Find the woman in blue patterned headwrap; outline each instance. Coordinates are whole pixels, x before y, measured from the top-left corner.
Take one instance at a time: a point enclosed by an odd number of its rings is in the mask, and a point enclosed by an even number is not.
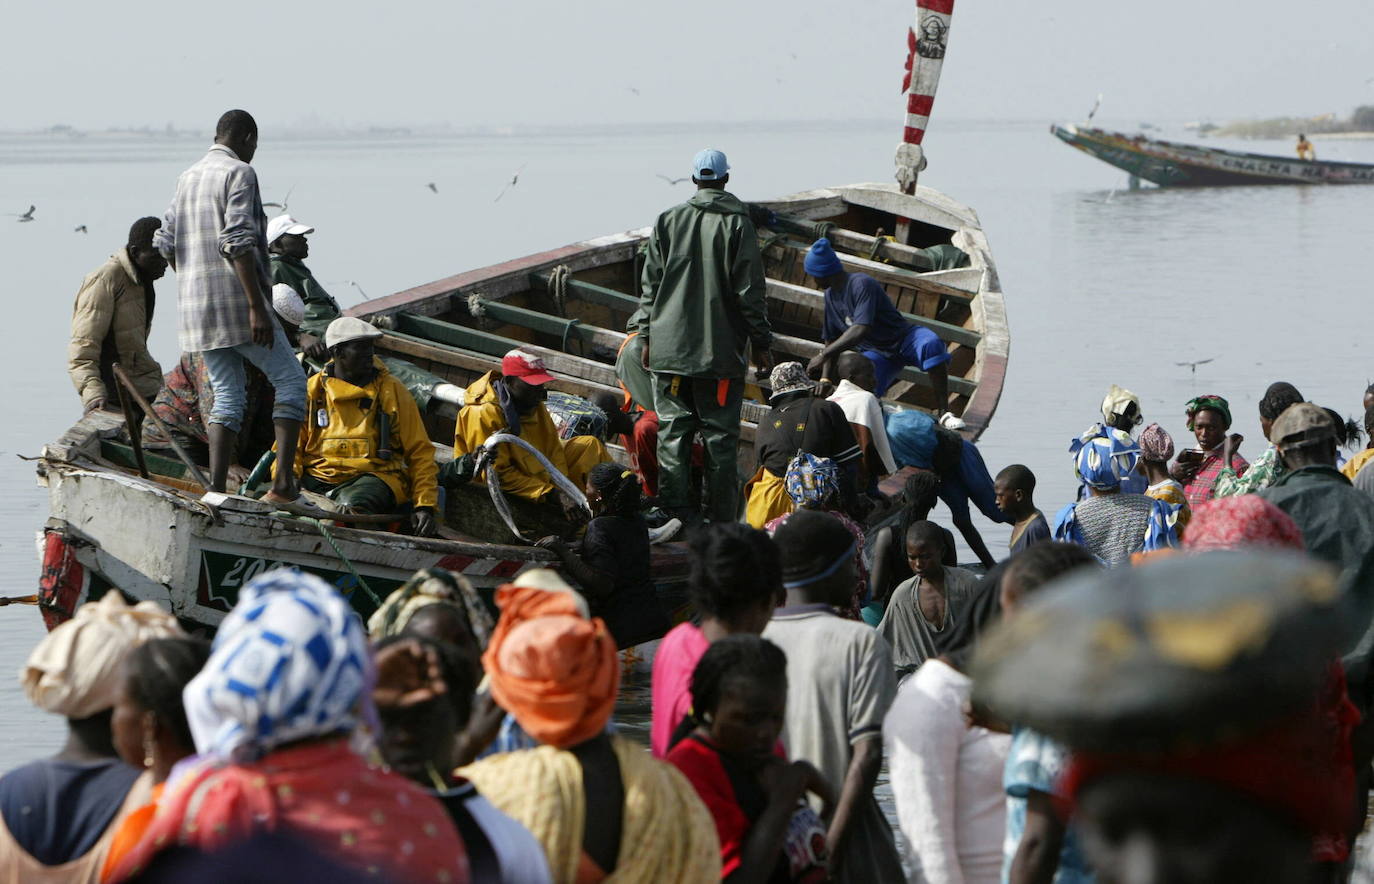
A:
[[[464,846],[443,806],[421,787],[393,772],[369,765],[355,745],[364,723],[376,729],[372,700],[376,669],[361,622],[336,589],[314,576],[283,568],[270,571],[251,581],[219,628],[209,661],[183,691],[184,707],[202,764],[169,781],[155,819],[140,842],[115,871],[114,881],[138,874],[160,850],[181,846],[211,853],[265,832],[289,831],[346,865],[392,880],[467,881],[469,869]],[[429,699],[432,688],[397,699],[401,704]],[[393,656],[384,666],[402,665]]]
[[[861,610],[869,598],[868,569],[864,560],[864,533],[862,528],[840,509],[841,483],[840,467],[834,460],[801,452],[790,461],[784,481],[786,491],[796,510],[813,509],[834,516],[849,530],[855,541],[856,586],[850,604],[838,612],[848,619],[859,620]],[[789,512],[768,521],[763,529],[771,536],[793,513]]]
[[[1140,457],[1140,450],[1136,442],[1123,430],[1104,430],[1097,434],[1086,434],[1071,446],[1078,477],[1088,490],[1088,497],[1063,508],[1056,516],[1053,539],[1081,544],[1109,568],[1128,563],[1132,554],[1177,545],[1177,538],[1171,525],[1169,507],[1162,502],[1138,493],[1124,493],[1121,488],[1124,479],[1134,474]]]

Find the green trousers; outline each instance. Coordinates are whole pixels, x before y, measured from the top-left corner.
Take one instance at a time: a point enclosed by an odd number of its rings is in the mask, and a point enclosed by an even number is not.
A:
[[[737,460],[744,379],[697,378],[654,373],[654,404],[659,420],[657,451],[659,463],[659,503],[666,510],[683,510],[691,506],[691,458],[694,433],[701,432],[704,442],[707,504],[706,515],[713,522],[736,521],[739,514],[740,482]]]
[[[335,486],[309,475],[303,476],[302,483],[305,489],[314,493],[323,494],[338,503],[348,507],[355,513],[384,514],[396,512],[397,502],[389,486],[375,475],[363,474]]]

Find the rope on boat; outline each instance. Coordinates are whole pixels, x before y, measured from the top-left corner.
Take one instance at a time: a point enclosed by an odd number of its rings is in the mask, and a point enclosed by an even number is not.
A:
[[[568,284],[572,274],[571,268],[565,264],[561,264],[551,269],[548,284],[548,291],[554,303],[558,316],[567,318],[566,303]],[[566,351],[566,330],[564,340],[564,348]]]
[[[501,432],[490,435],[483,444],[476,463],[476,470],[484,469],[493,458],[496,445],[504,442],[522,447],[536,458],[548,473],[555,486],[590,517],[591,510],[583,492],[560,471],[552,465],[546,457],[530,443],[517,435]],[[516,525],[507,500],[500,486],[499,476],[494,468],[485,469],[488,488],[494,507],[512,533],[523,543],[534,543],[522,534]]]
[[[839,225],[834,222],[828,221],[819,221],[813,227],[813,239],[819,239],[823,238],[830,239],[831,235],[835,230],[839,229]]]
[[[377,608],[382,607],[383,602],[359,573],[333,537],[323,520],[307,516],[294,515],[293,518],[314,525],[318,530],[348,571],[354,578],[358,585]]]

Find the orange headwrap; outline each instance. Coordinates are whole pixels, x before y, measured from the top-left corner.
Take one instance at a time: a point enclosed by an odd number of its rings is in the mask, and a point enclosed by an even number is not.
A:
[[[490,681],[493,699],[516,718],[521,727],[539,742],[561,748],[577,745],[601,733],[611,715],[618,690],[620,673],[616,644],[601,618],[587,619],[579,605],[580,598],[570,591],[506,584],[498,589],[495,602],[502,611],[482,660]],[[522,583],[549,583],[544,579],[518,582]]]

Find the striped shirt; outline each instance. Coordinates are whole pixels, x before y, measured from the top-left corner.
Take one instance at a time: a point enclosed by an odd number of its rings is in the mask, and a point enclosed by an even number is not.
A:
[[[248,251],[256,254],[262,291],[267,294],[271,289],[265,232],[266,222],[255,171],[227,147],[216,143],[203,158],[180,175],[174,198],[154,239],[154,246],[171,262],[178,279],[179,341],[182,351],[195,352],[230,347],[252,341],[248,300],[229,260]]]

